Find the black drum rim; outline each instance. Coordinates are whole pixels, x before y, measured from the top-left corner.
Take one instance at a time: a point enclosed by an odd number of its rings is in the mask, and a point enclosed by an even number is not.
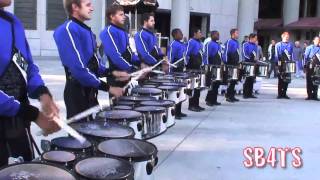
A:
[[[5,167],[0,168],[0,173],[1,175],[1,171],[2,171],[7,168],[14,167],[12,166],[17,166],[27,164],[31,164],[44,165],[51,166],[55,168],[57,168],[66,172],[66,174],[67,174],[74,178],[74,180],[77,180],[75,175],[72,173],[70,173],[70,172],[66,167],[57,165],[57,164],[52,163],[48,162],[34,162],[30,161],[32,162],[27,162],[17,163],[5,166]]]
[[[103,112],[105,113],[110,112],[108,113],[113,113],[117,112],[121,114],[123,113],[124,114],[132,112],[132,113],[136,113],[137,114],[133,117],[124,117],[126,118],[120,117],[104,117],[104,120],[102,121],[109,122],[113,122],[118,123],[123,121],[132,122],[138,121],[142,118],[142,114],[140,112],[132,110],[110,110]]]
[[[153,106],[168,107],[166,108],[170,107],[173,107],[175,104],[175,102],[171,100],[160,100],[156,101],[143,101],[139,104],[142,106]],[[169,103],[165,104],[163,103],[165,102],[170,102],[170,105]],[[155,104],[147,104],[149,103],[157,103]]]
[[[126,180],[131,177],[133,177],[134,173],[134,169],[132,164],[129,162],[121,158],[115,157],[98,156],[91,156],[93,157],[88,157],[81,159],[76,163],[75,163],[73,167],[74,171],[75,174],[83,178],[90,178],[83,175],[78,172],[77,173],[76,167],[78,164],[79,163],[85,160],[95,158],[101,158],[117,160],[123,163],[123,164],[130,165],[127,167],[130,167],[130,171],[129,174],[123,177],[119,177],[111,179],[106,179],[109,180]],[[101,180],[103,180],[102,178]]]
[[[108,124],[114,127],[122,128],[128,130],[128,135],[119,137],[113,136],[114,137],[108,136],[110,137],[96,135],[85,132],[82,131],[76,128],[74,129],[77,131],[82,134],[86,137],[88,137],[94,139],[100,139],[98,140],[104,139],[102,140],[110,139],[127,138],[133,138],[135,135],[134,129],[128,126],[126,126],[116,123],[110,123]],[[76,124],[84,124],[95,123],[100,124],[105,123],[107,122],[101,121],[93,121],[89,122],[75,123]],[[73,124],[70,126],[74,127]]]
[[[68,138],[72,139],[77,140],[73,138],[68,136],[63,136],[65,137],[58,137],[51,140],[51,146],[52,146],[60,150],[62,150],[74,152],[83,152],[85,150],[86,152],[92,150],[93,148],[93,144],[89,141],[85,141],[89,143],[87,147],[76,148],[68,147],[61,147],[63,146],[56,144],[58,143],[54,143],[61,139],[70,139]]]
[[[75,154],[69,151],[57,150],[50,150],[52,151],[43,152],[41,155],[41,161],[49,162],[50,163],[63,165],[73,163],[75,162],[77,158]],[[62,162],[53,160],[49,159],[51,160],[45,158],[44,156],[46,156],[44,155],[51,152],[63,152],[72,154],[74,157],[74,159],[69,161]]]
[[[148,113],[152,114],[165,113],[166,110],[165,107],[161,106],[141,106],[134,108],[134,110],[143,114]],[[156,110],[148,110],[150,111],[146,110],[140,110],[144,108],[153,108]]]
[[[130,161],[137,162],[141,162],[148,161],[152,159],[156,159],[157,158],[158,150],[155,144],[152,143],[145,140],[137,139],[110,139],[112,140],[107,140],[100,143],[99,144],[97,147],[97,150],[101,153],[107,156],[119,158]],[[103,143],[109,142],[113,142],[111,141],[129,141],[133,142],[135,141],[147,144],[153,147],[153,152],[147,156],[142,157],[135,157],[123,156],[107,153],[102,151],[100,147]]]

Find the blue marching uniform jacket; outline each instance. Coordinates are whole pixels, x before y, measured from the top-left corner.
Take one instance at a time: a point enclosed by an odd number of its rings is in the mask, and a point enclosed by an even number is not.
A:
[[[278,42],[275,46],[275,57],[277,61],[283,61],[281,60],[290,61],[292,60],[293,48],[293,44],[289,42]],[[288,56],[286,57],[285,51],[286,52],[288,53]]]
[[[203,63],[205,65],[220,65],[221,63],[221,47],[219,43],[215,41],[211,40],[205,46],[205,50],[204,54]]]
[[[136,47],[138,53],[141,61],[145,63],[150,66],[155,64],[160,60],[162,59],[164,55],[163,54],[160,48],[158,47],[157,38],[154,33],[147,29],[143,28],[138,32],[136,33],[134,39],[135,39]]]
[[[200,67],[203,62],[203,47],[202,42],[201,44],[200,40],[199,40],[192,38],[188,41],[186,51],[186,60],[185,64],[190,68],[195,69],[201,68]]]
[[[311,61],[311,60],[316,54],[320,54],[320,46],[311,45],[307,47],[304,55],[304,62],[305,64],[310,61]]]
[[[139,64],[139,61],[138,56],[131,52],[129,45],[129,38],[127,32],[122,28],[112,24],[111,24],[105,28],[100,34],[100,38],[103,44],[105,53],[107,55],[109,62],[109,64],[112,64],[113,68],[117,70],[131,72],[133,69],[133,65],[135,64]]]
[[[99,80],[98,76],[105,76],[107,73],[107,69],[102,63],[102,61],[95,56],[96,48],[96,42],[95,37],[91,30],[91,28],[74,18],[70,18],[70,19],[56,29],[54,33],[54,39],[58,48],[59,54],[63,65],[71,75],[73,79],[74,77],[82,86],[87,87],[98,88],[102,90],[106,90],[105,87],[106,87],[105,82]],[[88,65],[93,58],[98,61],[98,73],[91,72]]]
[[[182,42],[177,40],[173,40],[175,41],[172,41],[168,49],[167,54],[168,59],[171,64],[172,64],[184,57],[184,56],[186,49],[186,45]],[[179,61],[182,63],[178,63],[178,66],[183,68],[184,61]]]
[[[13,50],[13,46],[19,51],[28,64],[27,72],[27,89],[29,97],[34,98],[39,98],[39,89],[44,88],[44,83],[39,73],[38,67],[34,64],[30,50],[29,46],[26,39],[24,29],[22,23],[12,14],[2,10],[0,10],[0,72],[0,77],[4,74],[9,64],[12,60]],[[4,90],[0,89],[0,116],[11,117],[15,117],[20,109],[20,102],[13,97],[6,94]],[[14,34],[12,31],[12,22],[14,29]],[[14,45],[13,45],[13,40],[14,38]],[[13,39],[13,34],[15,35]]]
[[[233,39],[229,39],[225,44],[225,50],[223,56],[223,61],[227,64],[233,65],[237,65],[238,64],[240,59],[239,48],[239,44],[237,40]]]
[[[245,62],[254,62],[257,55],[257,45],[254,43],[249,42],[245,42],[243,45],[242,52],[243,58]]]

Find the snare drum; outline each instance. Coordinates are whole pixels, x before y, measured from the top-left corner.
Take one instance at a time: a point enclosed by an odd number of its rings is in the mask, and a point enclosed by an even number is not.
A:
[[[285,62],[284,67],[285,65],[285,71],[283,72],[288,73],[295,73],[296,71],[296,65],[294,61],[287,61],[289,62]]]
[[[257,64],[257,69],[256,73],[257,71],[257,76],[260,77],[267,77],[268,73],[268,69],[269,65],[268,63],[260,62]]]
[[[160,86],[158,87],[161,91],[162,89],[163,95],[163,99],[166,100],[170,100],[176,102],[174,103],[179,103],[180,101],[179,102],[180,94],[180,88],[177,86]]]
[[[133,180],[133,174],[134,172],[133,167],[130,163],[130,162],[120,159],[116,158],[104,157],[89,157],[91,158],[84,159],[80,161],[75,165],[74,170],[77,176],[77,180]]]
[[[46,162],[58,165],[66,168],[70,170],[73,168],[74,163],[76,159],[76,155],[71,152],[65,151],[53,150],[55,151],[51,151],[45,152],[41,155],[41,162],[45,163]]]
[[[320,85],[320,65],[317,65],[315,66],[313,71],[314,71],[312,76],[313,84],[317,86]]]
[[[148,96],[155,97],[157,100],[162,99],[162,91],[160,89],[156,88],[134,88],[134,90],[133,88],[131,92],[133,95],[144,96]]]
[[[88,141],[82,144],[76,139],[72,137],[59,137],[51,140],[51,149],[54,150],[59,150],[71,152],[76,155],[77,158],[85,158],[93,155],[94,149],[93,145]]]
[[[150,106],[141,106],[143,107],[138,107],[134,109],[134,110],[139,112],[143,114],[143,131],[142,135],[143,139],[149,139],[157,136],[163,133],[167,130],[167,125],[166,127],[167,120],[166,113],[165,115],[166,110],[164,107]]]
[[[129,105],[131,106],[133,102],[133,106],[131,107],[135,107],[139,106],[139,103],[143,101],[153,100],[157,100],[156,99],[155,97],[145,96],[124,96],[120,97],[118,102],[115,103],[118,105]]]
[[[125,110],[112,110],[110,111],[106,111],[103,113],[105,118],[105,121],[108,122],[115,123],[131,127],[134,130],[135,134],[134,138],[141,139],[142,137],[142,132],[143,128],[142,115],[141,113],[135,111]]]
[[[239,70],[238,66],[226,65],[227,75],[228,73],[228,79],[229,81],[234,80],[232,81],[237,81],[239,77]]]
[[[166,116],[167,120],[166,124],[167,128],[172,127],[175,123],[175,103],[174,101],[166,100],[162,100],[158,101],[145,101],[141,102],[141,106],[156,106],[165,107],[166,109]]]
[[[103,142],[99,144],[98,149],[99,151],[107,156],[115,157],[130,161],[134,167],[134,180],[153,180],[154,176],[152,172],[158,161],[157,155],[158,151],[156,146],[152,143],[140,140],[132,139],[131,140],[127,139],[116,139],[112,140],[108,140]]]
[[[83,135],[95,145],[105,140],[111,139],[124,138],[132,138],[136,135],[133,129],[127,126],[117,124],[98,121],[93,121],[95,122],[87,122],[77,123],[71,124],[71,128],[72,127],[77,131]]]
[[[3,180],[58,180],[56,179],[63,180],[76,180],[76,178],[70,173],[66,170],[60,167],[58,167],[52,164],[49,164],[37,162],[31,162],[27,163],[22,163],[10,165],[0,170],[0,179]]]
[[[211,69],[211,80],[214,81],[223,81],[223,67],[221,66],[212,66]]]
[[[242,62],[241,65],[241,69],[243,70],[245,78],[246,77],[254,77],[256,75],[255,72],[255,63],[247,62]]]
[[[201,89],[206,88],[206,75],[205,71],[199,70],[191,70],[191,72],[199,79],[195,79],[197,80],[196,84],[194,84],[194,88],[199,88]]]
[[[161,85],[166,86],[176,86],[180,88],[179,98],[179,102],[183,102],[183,101],[187,100],[187,94],[186,87],[187,89],[187,84],[183,83],[164,83]]]

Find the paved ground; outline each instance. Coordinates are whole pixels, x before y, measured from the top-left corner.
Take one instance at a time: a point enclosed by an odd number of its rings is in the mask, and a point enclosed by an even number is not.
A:
[[[303,79],[295,79],[287,92],[292,100],[279,100],[275,99],[277,90],[275,78],[270,80],[264,80],[262,89],[260,92],[259,99],[253,100],[244,100],[240,97],[241,102],[234,104],[223,102],[222,106],[215,108],[207,108],[206,112],[198,113],[192,113],[187,111],[185,102],[182,110],[188,114],[188,118],[177,122],[176,125],[161,136],[150,141],[157,145],[159,152],[159,164],[155,171],[156,180],[295,180],[318,179],[320,175],[318,163],[320,163],[320,143],[318,139],[320,136],[320,103],[311,101],[305,101],[306,92],[304,87],[305,83]],[[261,169],[254,168],[248,169],[243,167],[244,156],[243,155],[243,149],[248,146],[253,147],[259,146],[264,148],[268,151],[270,147],[301,147],[303,151],[302,157],[304,165],[301,169],[296,169],[291,166],[292,155],[288,154],[287,168],[283,169],[278,166],[275,168],[268,167]],[[64,116],[65,112],[63,100],[62,96],[64,84],[64,73],[59,61],[51,58],[36,58],[44,78],[47,84],[50,88],[60,107],[62,116]],[[59,132],[44,139],[50,139],[57,136],[61,136],[64,132]],[[205,107],[203,100],[206,93],[202,92],[201,104]],[[105,103],[106,95],[100,97],[100,102]],[[39,129],[34,125],[32,129],[34,133]],[[37,142],[44,137],[37,137]],[[219,97],[222,102],[223,97]]]

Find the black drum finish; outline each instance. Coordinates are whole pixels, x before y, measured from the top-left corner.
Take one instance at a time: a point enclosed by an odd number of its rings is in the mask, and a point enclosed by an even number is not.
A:
[[[158,89],[160,89],[164,91],[178,91],[179,89],[179,87],[178,86],[174,86],[162,85],[163,86],[159,86]]]
[[[127,161],[119,159],[114,158],[98,157],[92,157],[90,158],[84,159],[80,161],[75,165],[74,169],[77,175],[79,176],[78,179],[83,180],[133,180],[133,172],[134,174],[133,166]]]
[[[94,149],[92,145],[89,141],[87,141],[83,144],[82,145],[79,141],[72,137],[60,137],[51,140],[51,145],[53,150],[60,150],[72,152],[75,154],[76,154],[77,158],[82,158],[90,156],[94,155],[93,154],[93,149]]]
[[[87,122],[77,123],[71,124],[71,128],[72,127],[77,131],[90,139],[91,139],[96,142],[99,141],[97,142],[103,141],[108,139],[125,138],[133,138],[135,134],[133,129],[129,127],[113,123],[103,122],[99,122],[93,121],[95,122]]]
[[[76,180],[76,178],[70,173],[66,170],[62,168],[49,164],[34,162],[30,162],[32,163],[23,163],[11,165],[0,170],[0,179],[3,180]]]
[[[57,150],[56,151],[52,151],[44,152],[41,156],[41,161],[43,162],[47,162],[55,164],[62,166],[64,166],[69,169],[71,169],[73,166],[73,164],[76,159],[76,155],[70,152],[65,151],[61,151]]]
[[[145,96],[122,96],[124,97],[120,97],[119,100],[120,101],[128,101],[135,102],[137,104],[142,101],[155,100],[157,99],[155,97]]]
[[[156,159],[158,151],[156,146],[153,144],[149,142],[141,140],[133,139],[115,139],[113,140],[108,140],[103,142],[98,145],[98,149],[101,153],[115,157],[123,158],[123,159],[135,162],[147,161],[151,159]]]
[[[187,84],[182,82],[172,82],[170,83],[163,83],[162,86],[176,86],[182,88],[183,87],[187,87]]]

